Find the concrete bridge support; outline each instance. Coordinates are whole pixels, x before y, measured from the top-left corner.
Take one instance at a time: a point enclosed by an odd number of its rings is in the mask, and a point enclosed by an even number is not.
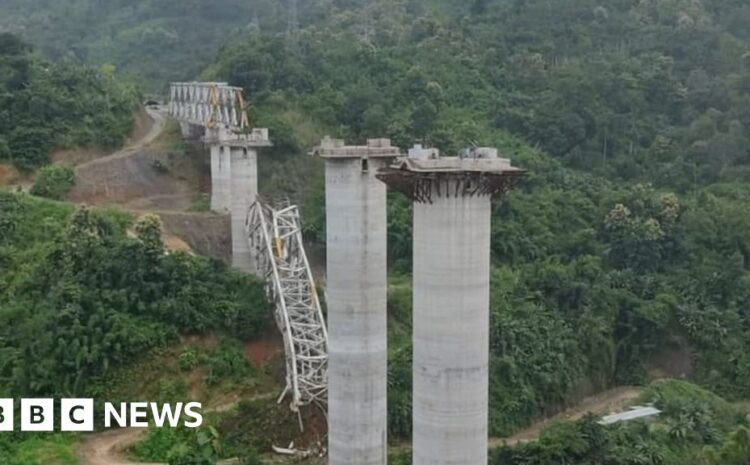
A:
[[[328,313],[329,358],[328,379],[329,465],[385,465],[387,461],[387,275],[386,186],[375,178],[378,169],[390,163],[400,152],[386,140],[369,140],[367,146],[345,146],[343,141],[325,139],[316,152],[325,160],[326,182]]]
[[[245,228],[245,223],[250,206],[256,201],[258,193],[257,160],[257,151],[251,146],[240,146],[229,146],[229,163],[231,174],[231,203],[232,245],[232,264],[236,269],[248,273],[257,273],[257,268],[251,252]]]
[[[381,171],[380,178],[414,199],[413,264],[413,465],[486,465],[488,445],[488,390],[491,197],[506,190],[519,170],[511,168],[508,160],[499,159],[495,149],[479,149],[473,158],[440,158],[436,151],[416,147],[400,166]]]
[[[231,207],[231,174],[230,155],[229,150],[219,143],[212,143],[210,146],[211,168],[211,210],[220,213],[226,213],[230,211]]]
[[[182,135],[185,140],[191,140],[198,141],[205,136],[205,128],[199,125],[186,122],[179,122]]]
[[[487,455],[490,251],[490,197],[448,196],[438,195],[429,203],[415,203],[414,208],[414,278],[413,377],[414,465],[448,464],[487,465]],[[447,191],[456,190],[455,181],[446,184]]]
[[[257,272],[245,229],[245,224],[250,206],[255,202],[258,194],[258,176],[257,161],[259,148],[271,146],[267,129],[255,129],[247,134],[235,134],[223,129],[211,129],[204,141],[210,146],[211,156],[211,175],[212,181],[211,204],[212,210],[221,213],[228,212],[231,216],[232,256],[232,265],[238,270],[249,273]]]

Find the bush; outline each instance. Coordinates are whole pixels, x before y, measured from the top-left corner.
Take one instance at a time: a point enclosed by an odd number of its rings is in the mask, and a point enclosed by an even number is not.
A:
[[[42,168],[39,173],[30,192],[33,195],[47,198],[55,200],[61,200],[65,199],[75,183],[75,174],[73,168],[67,165],[50,165]]]
[[[220,344],[215,350],[204,356],[203,363],[207,370],[207,376],[206,381],[208,385],[213,384],[222,379],[230,379],[237,380],[247,375],[250,371],[252,367],[243,352],[242,347],[237,341],[225,338],[221,340]]]
[[[193,346],[179,355],[178,360],[178,365],[182,371],[190,371],[194,369],[199,363],[198,351]]]
[[[406,438],[410,436],[412,428],[412,349],[411,344],[397,351],[390,356],[388,371],[388,424],[389,434],[396,437]]]

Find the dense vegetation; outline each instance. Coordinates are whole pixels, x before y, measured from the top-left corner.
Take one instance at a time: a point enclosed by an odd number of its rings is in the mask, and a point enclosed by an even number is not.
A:
[[[656,421],[627,423],[606,427],[598,424],[595,418],[589,417],[574,423],[560,423],[544,431],[538,442],[511,448],[502,448],[492,454],[491,465],[545,465],[549,464],[604,465],[631,465],[642,464],[665,465],[691,464],[702,465],[743,465],[750,459],[750,432],[745,414],[722,399],[686,383],[678,382],[668,382],[653,386],[643,395],[643,400],[652,402],[663,412]]]
[[[98,70],[75,64],[65,60],[52,63],[41,60],[33,55],[29,47],[14,35],[0,32],[0,161],[8,160],[22,170],[30,170],[48,163],[50,152],[55,148],[94,146],[109,148],[119,146],[133,127],[132,112],[137,101],[137,94],[133,88],[119,82],[110,68]]]
[[[500,130],[510,131],[567,163],[626,180],[638,179],[685,189],[706,181],[742,179],[746,154],[750,77],[748,42],[741,20],[750,14],[744,2],[671,0],[656,4],[651,2],[574,0],[555,5],[539,0],[518,2],[483,0],[449,16],[440,15],[433,2],[387,0],[335,7],[327,18],[292,35],[249,33],[227,44],[207,75],[243,85],[254,97],[259,114],[278,113],[278,106],[297,106],[350,139],[385,134],[405,147],[421,139],[445,149],[463,148],[472,141],[485,142]]]
[[[0,30],[6,29],[21,35],[36,46],[44,55],[53,60],[64,59],[96,65],[111,64],[152,92],[165,91],[168,81],[193,79],[213,56],[221,44],[239,30],[252,30],[261,28],[284,29],[288,23],[278,15],[287,5],[273,0],[219,0],[208,2],[197,0],[111,0],[104,2],[96,0],[4,0],[0,5]]]
[[[224,264],[179,253],[165,254],[158,218],[146,216],[132,226],[136,237],[131,238],[125,233],[131,219],[121,214],[100,212],[36,200],[29,197],[0,192],[0,318],[4,322],[0,336],[0,391],[6,396],[45,396],[68,397],[91,395],[102,388],[99,384],[108,371],[145,355],[149,349],[177,340],[180,333],[199,333],[220,332],[243,339],[255,337],[268,323],[269,312],[262,287],[256,279],[232,272]]]
[[[750,394],[748,308],[750,244],[747,177],[750,94],[750,42],[740,20],[750,14],[743,2],[674,0],[658,2],[570,0],[558,5],[539,0],[516,2],[484,0],[460,5],[435,2],[386,1],[337,3],[328,16],[284,34],[249,32],[228,43],[204,75],[244,86],[251,96],[256,124],[271,126],[279,153],[296,153],[323,131],[354,140],[388,135],[403,147],[419,140],[452,152],[471,144],[495,145],[531,174],[523,186],[494,209],[493,250],[491,393],[491,433],[507,434],[585,393],[619,383],[642,383],[652,374],[688,375],[715,391],[736,399]],[[409,337],[392,337],[391,433],[406,436],[410,431]],[[390,205],[390,252],[393,270],[410,270],[409,204],[394,195]],[[306,212],[310,240],[321,242],[324,216],[319,178],[308,176]],[[392,330],[409,333],[410,297],[400,288],[391,292]]]
[[[55,164],[42,167],[39,171],[34,182],[29,194],[54,200],[65,200],[75,183],[75,174],[74,169],[70,166],[62,164]]]
[[[271,313],[260,281],[234,272],[222,263],[178,253],[165,253],[159,219],[147,215],[134,223],[131,216],[113,211],[95,211],[0,191],[0,321],[4,321],[0,333],[0,394],[4,397],[95,397],[101,400],[135,400],[133,394],[150,392],[150,400],[183,401],[187,395],[185,384],[167,382],[168,368],[162,361],[154,371],[163,378],[141,388],[134,383],[146,376],[143,363],[155,348],[172,347],[179,343],[181,334],[226,334],[214,351],[187,350],[179,356],[180,370],[199,370],[207,387],[243,381],[245,385],[252,385],[252,371],[237,340],[251,339],[267,329]],[[4,434],[0,441],[0,462],[15,465],[43,464],[48,456],[72,464],[77,463],[71,448],[73,438]],[[203,428],[169,456],[176,463],[205,463],[191,460],[208,453],[203,436],[212,432]],[[139,362],[134,372],[129,365]]]

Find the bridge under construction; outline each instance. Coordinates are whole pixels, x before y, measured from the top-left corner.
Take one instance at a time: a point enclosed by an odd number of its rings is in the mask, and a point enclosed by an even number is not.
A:
[[[211,148],[212,210],[232,214],[232,264],[238,269],[264,277],[268,294],[274,303],[277,326],[283,335],[286,355],[286,386],[280,400],[290,395],[292,411],[311,403],[328,409],[328,453],[330,465],[387,465],[387,218],[386,185],[406,195],[413,203],[413,465],[486,465],[488,444],[488,396],[491,200],[507,193],[525,174],[491,148],[472,148],[456,156],[442,156],[437,150],[416,146],[405,156],[386,139],[371,139],[363,146],[346,145],[344,141],[327,138],[312,153],[325,160],[327,235],[327,323],[324,318],[302,239],[299,212],[295,206],[271,206],[258,200],[257,149],[271,145],[267,129],[250,129],[242,91],[225,83],[174,83],[171,88],[170,115],[181,123],[184,137],[201,137]]]

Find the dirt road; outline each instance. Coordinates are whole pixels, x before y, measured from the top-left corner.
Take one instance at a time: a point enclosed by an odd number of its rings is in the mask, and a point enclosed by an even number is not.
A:
[[[139,464],[127,460],[125,456],[126,450],[131,446],[143,438],[147,433],[148,429],[132,429],[121,429],[109,431],[88,436],[83,439],[79,447],[78,452],[82,465],[150,465],[141,463]]]
[[[510,446],[536,441],[539,437],[542,431],[553,423],[564,420],[573,421],[580,419],[588,414],[601,415],[620,412],[637,399],[642,392],[642,388],[632,387],[619,387],[587,398],[577,405],[550,418],[536,423],[524,430],[510,437],[504,438],[491,438],[490,443],[490,448],[496,448],[506,444]]]
[[[174,211],[184,211],[190,207],[192,190],[186,182],[170,175],[166,167],[166,155],[150,146],[164,130],[166,125],[166,117],[161,111],[148,109],[147,113],[151,123],[148,131],[123,149],[110,155],[92,160],[75,167],[76,182],[70,194],[70,200],[76,203],[84,203],[92,205],[109,205],[132,210],[146,211],[160,209]]]
[[[122,149],[107,156],[95,159],[86,163],[81,164],[76,167],[76,172],[85,170],[97,165],[110,163],[115,160],[127,157],[140,150],[156,140],[165,129],[167,120],[166,116],[161,110],[146,108],[146,112],[152,121],[152,125],[146,134],[141,137]]]
[[[160,216],[164,225],[164,239],[169,249],[191,251],[201,255],[228,260],[231,245],[229,220],[226,216],[209,213],[190,212],[194,197],[199,194],[194,186],[167,168],[169,154],[154,144],[166,128],[167,117],[161,110],[147,109],[140,117],[139,129],[126,147],[114,153],[80,164],[75,168],[76,182],[69,197],[73,203],[114,207],[136,213],[154,213]]]

